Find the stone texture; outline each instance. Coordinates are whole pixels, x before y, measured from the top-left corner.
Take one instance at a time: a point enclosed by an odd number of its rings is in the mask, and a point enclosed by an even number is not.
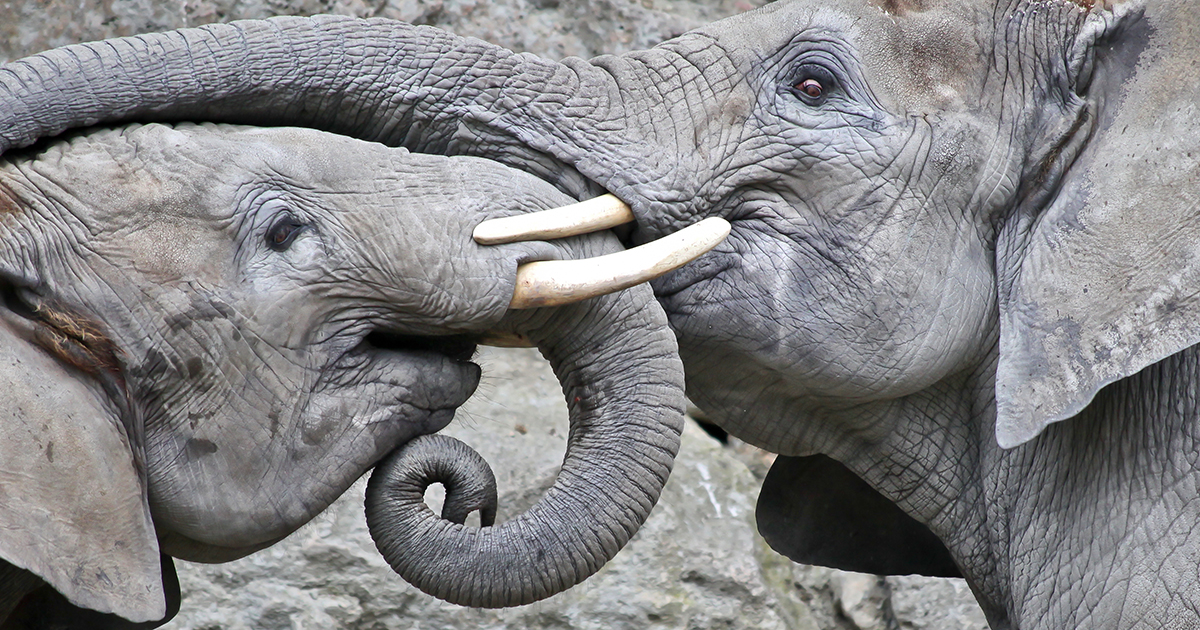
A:
[[[648,47],[716,19],[765,4],[765,0],[466,0],[15,0],[0,2],[0,9],[7,18],[0,26],[0,60],[7,60],[70,43],[240,19],[327,13],[365,17],[383,17],[442,27],[461,34],[474,36],[520,51],[531,51],[556,59],[568,56],[588,57]]]
[[[634,540],[600,573],[571,591],[530,606],[499,611],[469,610],[446,604],[410,588],[387,568],[368,537],[362,513],[361,482],[324,514],[280,544],[234,563],[213,566],[178,563],[185,593],[183,614],[166,627],[174,630],[447,629],[727,629],[866,630],[870,629],[973,630],[987,627],[963,581],[912,577],[881,578],[795,564],[769,550],[755,532],[752,514],[758,487],[773,457],[731,438],[726,447],[690,424],[673,475],[656,510]],[[75,42],[245,18],[326,12],[363,17],[378,16],[429,24],[553,58],[616,53],[649,46],[709,21],[764,4],[763,0],[0,0],[0,61]],[[481,358],[487,375],[478,396],[460,412],[449,432],[475,446],[495,467],[502,494],[500,519],[531,504],[552,481],[564,448],[565,414],[557,384],[543,363],[528,351],[486,351]]]
[[[886,578],[890,592],[890,604],[901,630],[940,630],[945,629],[984,630],[988,628],[983,612],[976,603],[965,581],[930,578],[918,576],[892,576]]]

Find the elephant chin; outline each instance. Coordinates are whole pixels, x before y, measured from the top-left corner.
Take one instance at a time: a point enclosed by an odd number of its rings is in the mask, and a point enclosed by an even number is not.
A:
[[[159,547],[162,552],[174,558],[197,563],[216,564],[234,561],[278,543],[285,538],[286,534],[252,545],[240,547],[224,547],[201,542],[160,526],[158,531]]]
[[[397,450],[374,470],[367,489],[367,522],[378,549],[397,573],[428,594],[459,605],[495,608],[528,604],[566,590],[595,573],[623,547],[649,515],[667,479],[679,447],[684,408],[682,367],[666,318],[645,285],[624,292],[554,309],[540,309],[505,319],[525,319],[511,331],[533,340],[550,362],[564,389],[571,420],[564,466],[553,485],[534,507],[506,522],[489,526],[495,514],[496,484],[486,463],[467,446],[442,436],[424,436]],[[435,481],[446,485],[447,499],[441,519],[422,502],[425,489]],[[483,528],[464,525],[466,515],[480,509]]]

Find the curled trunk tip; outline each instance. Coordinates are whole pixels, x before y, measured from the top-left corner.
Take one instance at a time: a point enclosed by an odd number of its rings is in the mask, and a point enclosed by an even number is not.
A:
[[[441,518],[462,526],[471,512],[479,511],[481,525],[485,527],[494,524],[498,504],[496,479],[488,463],[468,445],[452,437],[441,435],[421,435],[401,447],[375,467],[368,486],[368,494],[390,501],[371,501],[368,505],[383,505],[396,502],[413,505],[418,502],[424,505],[424,495],[429,486],[435,483],[442,483],[446,494]],[[382,514],[368,512],[368,524],[373,534]]]

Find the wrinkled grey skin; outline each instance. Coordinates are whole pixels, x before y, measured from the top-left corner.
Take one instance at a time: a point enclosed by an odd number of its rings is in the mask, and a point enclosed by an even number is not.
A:
[[[519,262],[591,256],[620,248],[611,236],[485,248],[471,242],[470,230],[482,219],[563,203],[569,199],[536,178],[484,160],[423,155],[312,130],[147,125],[94,132],[6,157],[0,165],[0,365],[0,433],[6,443],[0,462],[0,558],[39,577],[79,607],[143,622],[165,614],[158,553],[203,562],[224,562],[270,545],[312,518],[390,451],[414,438],[443,428],[478,384],[479,368],[468,361],[481,334],[522,334],[543,349],[571,398],[571,439],[560,480],[532,510],[500,526],[479,529],[439,520],[424,505],[421,493],[392,509],[425,530],[389,532],[378,541],[391,562],[416,566],[406,576],[431,592],[472,605],[506,606],[546,597],[584,579],[615,554],[645,519],[668,475],[682,426],[682,370],[672,335],[647,286],[557,309],[507,311]],[[460,524],[466,512],[487,504],[449,491],[450,516]],[[0,578],[0,602],[14,604],[16,596]],[[86,616],[80,627],[102,627]],[[409,535],[398,549],[391,537]]]
[[[995,628],[1200,626],[1196,376],[1200,282],[1197,226],[1200,64],[1195,11],[1184,2],[944,1],[787,0],[712,25],[641,53],[553,63],[423,27],[325,18],[245,22],[58,50],[8,66],[0,80],[23,108],[0,115],[9,147],[99,119],[193,118],[312,126],[425,151],[487,156],[526,170],[579,197],[607,189],[631,204],[638,220],[631,241],[650,240],[710,215],[732,220],[732,236],[702,260],[653,284],[680,342],[691,397],[732,434],[787,456],[827,453],[938,537],[973,588]],[[775,535],[778,548],[806,535],[807,521],[768,501],[759,512],[795,526]],[[807,78],[819,81],[824,93],[816,99],[798,89]],[[874,551],[862,538],[842,549]]]

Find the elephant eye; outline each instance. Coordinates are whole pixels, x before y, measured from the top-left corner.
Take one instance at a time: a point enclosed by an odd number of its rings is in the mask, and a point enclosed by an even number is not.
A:
[[[811,106],[817,106],[823,104],[829,97],[835,86],[835,80],[832,74],[826,68],[813,64],[805,64],[796,68],[791,81],[791,90],[800,100]]]
[[[815,99],[821,98],[824,94],[824,88],[818,80],[809,77],[794,87],[809,97]]]
[[[286,251],[306,225],[291,214],[285,214],[276,220],[267,231],[265,237],[266,243],[269,248],[278,252]]]

